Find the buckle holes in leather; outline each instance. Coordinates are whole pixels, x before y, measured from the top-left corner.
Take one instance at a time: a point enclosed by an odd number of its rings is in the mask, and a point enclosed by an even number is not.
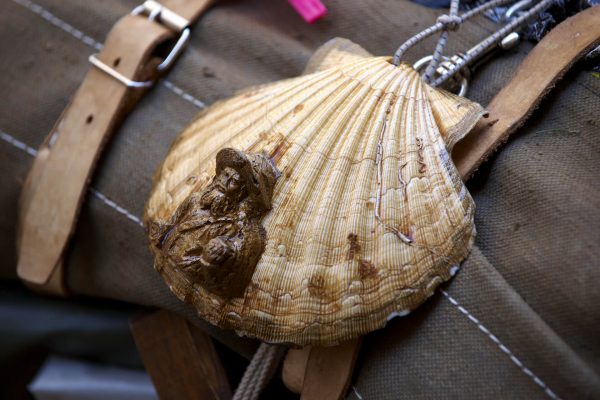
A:
[[[116,67],[114,68],[118,67],[119,63],[120,65],[121,59],[119,56],[118,58],[116,58],[113,62],[113,67]]]
[[[91,114],[87,116],[86,120],[86,124],[91,124],[91,123],[93,120],[93,115]]]

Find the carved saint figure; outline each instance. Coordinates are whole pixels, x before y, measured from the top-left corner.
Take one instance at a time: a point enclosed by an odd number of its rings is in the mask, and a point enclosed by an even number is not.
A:
[[[266,233],[260,222],[261,217],[271,208],[271,199],[274,186],[279,174],[272,161],[262,154],[247,153],[229,148],[219,151],[216,157],[216,175],[210,184],[202,191],[194,192],[179,206],[169,222],[165,224],[155,223],[151,228],[150,237],[152,244],[158,251],[160,257],[187,275],[192,282],[199,284],[208,290],[227,298],[242,296],[245,289],[264,250],[266,239]]]

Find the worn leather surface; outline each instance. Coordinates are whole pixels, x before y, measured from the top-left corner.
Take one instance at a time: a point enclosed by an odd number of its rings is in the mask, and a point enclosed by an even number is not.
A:
[[[30,285],[55,294],[64,294],[64,253],[76,224],[79,211],[91,175],[105,145],[122,119],[145,92],[145,88],[131,88],[97,68],[91,68],[84,78],[83,82],[41,146],[22,190],[17,245],[19,253],[17,271],[21,279]],[[180,34],[142,15],[127,14],[114,25],[96,58],[118,74],[135,82],[154,82],[159,74],[157,66],[161,61],[155,53],[158,47]],[[169,11],[178,13],[192,22],[211,3],[207,0],[186,1],[167,1],[162,3]]]
[[[577,65],[546,99],[528,123],[468,183],[477,205],[478,245],[456,277],[435,296],[410,317],[394,320],[384,329],[365,337],[353,385],[364,399],[433,398],[597,398],[600,394],[600,314],[599,310],[600,198],[598,115],[600,108],[600,81]],[[81,295],[119,299],[139,304],[155,305],[181,312],[240,352],[250,353],[254,344],[195,320],[193,311],[174,298],[154,271],[144,232],[133,218],[141,216],[153,174],[173,139],[198,111],[201,104],[209,104],[244,87],[300,74],[313,50],[333,36],[347,37],[376,54],[391,54],[403,40],[434,21],[437,13],[406,1],[328,1],[329,17],[313,26],[306,25],[283,0],[219,2],[195,27],[191,43],[166,82],[159,83],[139,104],[108,145],[90,185],[105,197],[88,193],[68,256],[67,278],[70,289]],[[6,0],[0,3],[0,79],[6,97],[0,109],[0,131],[4,133],[0,142],[0,208],[0,248],[3,254],[1,273],[5,279],[15,279],[16,258],[14,241],[18,193],[32,159],[20,143],[37,148],[88,71],[87,56],[96,51],[87,37],[102,42],[113,24],[138,3],[112,0],[92,2],[40,0],[39,4],[63,24],[22,0]],[[468,97],[486,105],[509,79],[531,46],[526,44],[478,69]],[[467,48],[493,29],[492,23],[479,18],[451,35],[449,52]],[[408,54],[412,61],[432,50],[431,41]]]
[[[36,285],[43,285],[47,283],[60,261],[75,224],[81,200],[86,190],[86,184],[105,143],[110,138],[113,128],[139,95],[140,90],[130,89],[98,69],[92,68],[50,134],[48,140],[38,150],[42,155],[34,164],[22,194],[19,243],[18,273],[21,278]],[[171,34],[167,29],[142,18],[128,15],[116,25],[97,58],[109,66],[117,65],[116,70],[136,81],[145,81],[152,78],[153,66],[147,67],[148,49],[169,38]],[[130,40],[122,40],[125,35]]]

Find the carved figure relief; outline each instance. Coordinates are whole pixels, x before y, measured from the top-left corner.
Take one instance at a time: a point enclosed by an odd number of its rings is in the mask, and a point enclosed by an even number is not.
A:
[[[278,173],[271,161],[262,154],[253,154],[226,148],[217,153],[216,175],[210,184],[202,191],[193,192],[178,208],[170,221],[166,224],[153,223],[150,234],[152,243],[165,261],[176,267],[206,289],[225,297],[236,297],[242,294],[265,247],[266,233],[260,222],[261,216],[271,208],[271,198]]]

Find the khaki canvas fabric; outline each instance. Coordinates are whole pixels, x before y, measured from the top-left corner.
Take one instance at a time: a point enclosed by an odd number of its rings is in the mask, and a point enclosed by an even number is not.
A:
[[[530,120],[478,173],[468,186],[476,201],[477,245],[457,276],[410,317],[392,320],[386,328],[366,336],[348,398],[372,399],[467,398],[600,399],[600,289],[600,173],[600,80],[577,66],[552,92]],[[95,192],[88,193],[68,255],[67,285],[75,294],[114,299],[170,309],[183,314],[240,353],[250,355],[257,342],[212,327],[194,316],[194,311],[174,298],[153,269],[144,231],[134,218],[140,217],[151,186],[151,177],[176,136],[202,107],[246,87],[300,74],[314,49],[335,35],[349,38],[377,55],[391,54],[402,41],[433,22],[439,13],[406,1],[378,0],[326,1],[330,16],[310,27],[282,0],[221,1],[194,26],[191,42],[174,69],[136,107],[108,145],[90,184]],[[0,5],[0,85],[4,94],[0,108],[0,225],[1,277],[16,280],[15,230],[19,192],[32,160],[31,153],[43,140],[77,88],[89,66],[87,60],[118,18],[137,5],[137,1],[1,0]],[[468,96],[485,106],[515,70],[532,45],[525,44],[478,69]],[[467,49],[494,29],[492,22],[477,18],[452,34],[448,52]],[[433,50],[430,40],[409,53],[413,61]]]

